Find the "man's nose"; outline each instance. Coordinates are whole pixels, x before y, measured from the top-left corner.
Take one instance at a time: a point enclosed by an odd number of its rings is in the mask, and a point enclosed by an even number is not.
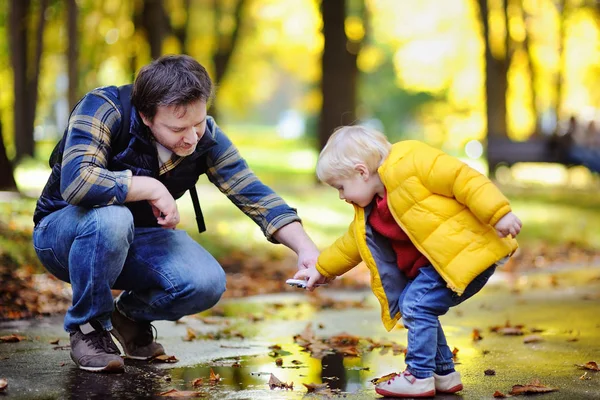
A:
[[[192,144],[194,144],[198,142],[199,138],[195,127],[191,127],[186,133],[185,139],[187,143]]]

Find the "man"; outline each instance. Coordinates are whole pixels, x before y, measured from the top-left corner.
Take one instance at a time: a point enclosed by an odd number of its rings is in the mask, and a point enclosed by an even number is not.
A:
[[[225,290],[225,273],[216,260],[184,231],[175,229],[181,219],[175,200],[194,187],[200,174],[205,174],[234,203],[260,226],[268,240],[286,245],[298,255],[298,268],[305,268],[315,263],[319,251],[303,229],[296,212],[269,188],[259,181],[227,137],[207,114],[207,106],[213,91],[213,85],[204,67],[188,55],[163,56],[141,69],[134,83],[130,99],[114,86],[96,89],[87,94],[73,110],[63,141],[62,162],[55,164],[35,210],[33,241],[38,257],[50,273],[73,286],[73,303],[66,313],[64,327],[70,333],[71,357],[79,368],[89,371],[124,371],[123,361],[110,333],[119,340],[128,358],[149,359],[165,353],[154,337],[151,322],[155,320],[173,320],[208,309],[216,304]],[[111,289],[124,290],[114,301]],[[122,148],[116,145],[117,137],[123,144]]]

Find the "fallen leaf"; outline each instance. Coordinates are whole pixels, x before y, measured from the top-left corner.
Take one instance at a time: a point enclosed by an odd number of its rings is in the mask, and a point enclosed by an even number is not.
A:
[[[221,378],[219,374],[215,374],[212,368],[210,370],[210,375],[209,379],[212,384],[214,384],[218,383],[221,379]]]
[[[202,386],[203,382],[203,378],[195,378],[191,383],[193,387],[197,387]]]
[[[484,375],[489,376],[494,376],[496,373],[496,371],[492,369],[487,369],[484,371]]]
[[[182,339],[185,341],[191,341],[197,338],[197,334],[195,330],[189,327],[187,327],[186,330],[186,336]]]
[[[588,376],[588,372],[586,370],[583,375],[578,378],[581,380],[591,380],[591,378],[592,377]]]
[[[8,380],[4,378],[0,378],[0,392],[5,390],[4,389],[8,386]]]
[[[369,381],[375,385],[376,385],[383,382],[387,382],[399,374],[397,373],[393,372],[395,373],[391,373],[378,378],[374,378]]]
[[[171,389],[171,390],[164,392],[158,394],[158,396],[169,397],[204,397],[207,395],[206,394],[202,392],[188,391],[179,391],[176,389]]]
[[[483,338],[480,333],[479,329],[473,329],[472,334],[472,340],[475,341],[479,341],[483,339]]]
[[[26,340],[26,337],[14,334],[10,334],[12,335],[4,336],[0,337],[0,342],[6,343],[10,343],[19,342],[23,340]]]
[[[457,355],[459,351],[459,349],[455,347],[454,347],[452,351],[454,361],[455,360],[457,359]]]
[[[502,398],[511,397],[513,396],[508,396],[499,391],[495,391],[493,395],[494,398]]]
[[[58,339],[56,339],[49,341],[49,344],[56,345],[58,345],[60,340],[61,339],[56,338]]]
[[[600,370],[597,363],[593,361],[590,361],[583,365],[575,364],[577,366],[581,368],[595,371],[599,371]]]
[[[275,389],[276,388],[289,390],[293,390],[293,382],[289,384],[285,383],[280,380],[274,375],[271,372],[270,378],[268,383],[271,390]]]
[[[282,358],[277,358],[275,361],[275,362],[277,366],[281,366],[283,365],[283,361]]]
[[[321,395],[326,396],[332,396],[335,394],[333,390],[329,388],[328,384],[327,383],[319,384],[313,383],[307,384],[303,383],[303,384],[307,389],[307,393],[312,393]]]
[[[303,364],[303,362],[298,360],[292,360],[291,363],[295,365],[299,365]]]
[[[171,363],[177,363],[179,360],[173,355],[168,355],[165,354],[158,356],[151,359],[150,362],[154,362]]]
[[[560,389],[542,385],[539,380],[535,380],[526,385],[514,385],[509,393],[512,395],[517,395],[531,393],[544,393],[556,391]]]
[[[530,343],[534,343],[541,342],[544,340],[541,336],[537,335],[528,335],[523,338],[523,341],[525,344]]]

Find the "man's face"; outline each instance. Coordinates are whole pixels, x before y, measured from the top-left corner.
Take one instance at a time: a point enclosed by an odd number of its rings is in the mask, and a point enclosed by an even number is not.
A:
[[[142,119],[144,123],[151,131],[157,142],[179,156],[186,156],[191,155],[194,151],[198,142],[202,137],[205,131],[206,125],[207,109],[206,102],[200,100],[185,106],[159,106],[153,120],[150,120],[141,114]]]

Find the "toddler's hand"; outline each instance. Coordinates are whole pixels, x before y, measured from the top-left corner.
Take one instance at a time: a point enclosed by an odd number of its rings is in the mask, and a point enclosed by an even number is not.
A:
[[[328,280],[321,274],[317,270],[314,266],[304,269],[300,270],[294,275],[294,279],[300,279],[307,280],[306,289],[312,292],[315,288],[315,283],[326,283]]]
[[[518,217],[513,213],[509,212],[496,223],[495,228],[499,237],[505,237],[510,234],[513,238],[517,236],[521,230],[522,223]]]

